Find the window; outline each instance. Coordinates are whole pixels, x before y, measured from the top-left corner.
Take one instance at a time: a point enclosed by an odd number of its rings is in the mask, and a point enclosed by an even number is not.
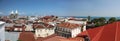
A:
[[[55,28],[58,29],[58,27]]]
[[[61,28],[61,31],[64,31],[64,28]]]
[[[40,32],[43,30],[40,30],[42,29],[38,30]]]

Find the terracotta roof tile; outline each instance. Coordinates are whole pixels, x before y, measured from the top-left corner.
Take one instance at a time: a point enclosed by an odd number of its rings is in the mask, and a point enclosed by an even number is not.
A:
[[[78,24],[75,24],[66,22],[65,23],[61,23],[56,26],[62,27],[71,28],[81,27],[83,25]]]
[[[47,37],[42,38],[44,37],[39,37],[35,40],[38,41],[43,41],[47,39],[49,39],[56,36],[56,34],[54,34]]]
[[[35,28],[50,28],[55,27],[51,25],[46,23],[41,24],[39,23],[35,24],[34,22],[33,27]],[[44,27],[44,26],[45,26],[46,27]]]
[[[19,40],[24,41],[35,41],[34,34],[31,32],[21,32],[19,38]]]
[[[59,36],[55,36],[48,39],[42,41],[84,41],[84,38],[80,37],[72,38],[66,38]]]
[[[87,31],[86,36],[87,34],[90,39],[90,41],[120,41],[119,37],[120,39],[119,35],[120,37],[120,31],[119,33],[120,29],[120,22],[116,22],[102,26],[94,28],[95,29],[89,29],[85,31]],[[82,34],[82,33],[81,32],[81,34]]]

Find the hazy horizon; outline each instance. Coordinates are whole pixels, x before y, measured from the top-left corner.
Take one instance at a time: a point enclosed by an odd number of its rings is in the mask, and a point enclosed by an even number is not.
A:
[[[49,15],[64,16],[94,16],[109,17],[119,17],[120,15],[120,7],[119,3],[120,5],[120,0],[0,0],[0,15],[9,15],[12,10],[18,10],[19,14],[22,15],[26,15],[30,16],[35,15],[33,16],[38,15],[42,15],[40,16],[45,15]]]

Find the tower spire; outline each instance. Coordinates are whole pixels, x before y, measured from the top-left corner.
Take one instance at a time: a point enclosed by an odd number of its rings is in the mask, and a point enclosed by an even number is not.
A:
[[[15,13],[18,14],[18,10],[16,10]]]
[[[13,9],[10,14],[14,14],[14,13]]]

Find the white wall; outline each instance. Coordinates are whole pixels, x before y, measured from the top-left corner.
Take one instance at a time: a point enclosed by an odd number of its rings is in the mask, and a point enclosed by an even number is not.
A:
[[[81,24],[85,25],[83,27],[83,31],[87,30],[86,29],[86,27],[87,21],[73,21],[72,20],[68,21],[70,23]]]
[[[75,21],[71,20],[67,22],[71,23],[82,24],[86,24],[87,21]]]
[[[32,24],[27,24],[29,25],[24,25],[26,26],[25,31],[33,31]]]
[[[72,34],[71,33],[73,39],[75,37],[80,33],[81,33],[81,27],[79,27],[71,30]]]
[[[48,29],[43,28],[39,29],[36,29],[35,31],[36,37],[45,37],[49,36],[53,34],[54,34],[54,29]],[[41,36],[39,36],[39,35],[40,35]]]
[[[0,41],[5,41],[5,31],[4,28],[5,30],[5,26],[4,22],[0,22]],[[2,26],[2,24],[3,24],[3,25]]]
[[[86,31],[86,26],[83,26],[83,31]]]

